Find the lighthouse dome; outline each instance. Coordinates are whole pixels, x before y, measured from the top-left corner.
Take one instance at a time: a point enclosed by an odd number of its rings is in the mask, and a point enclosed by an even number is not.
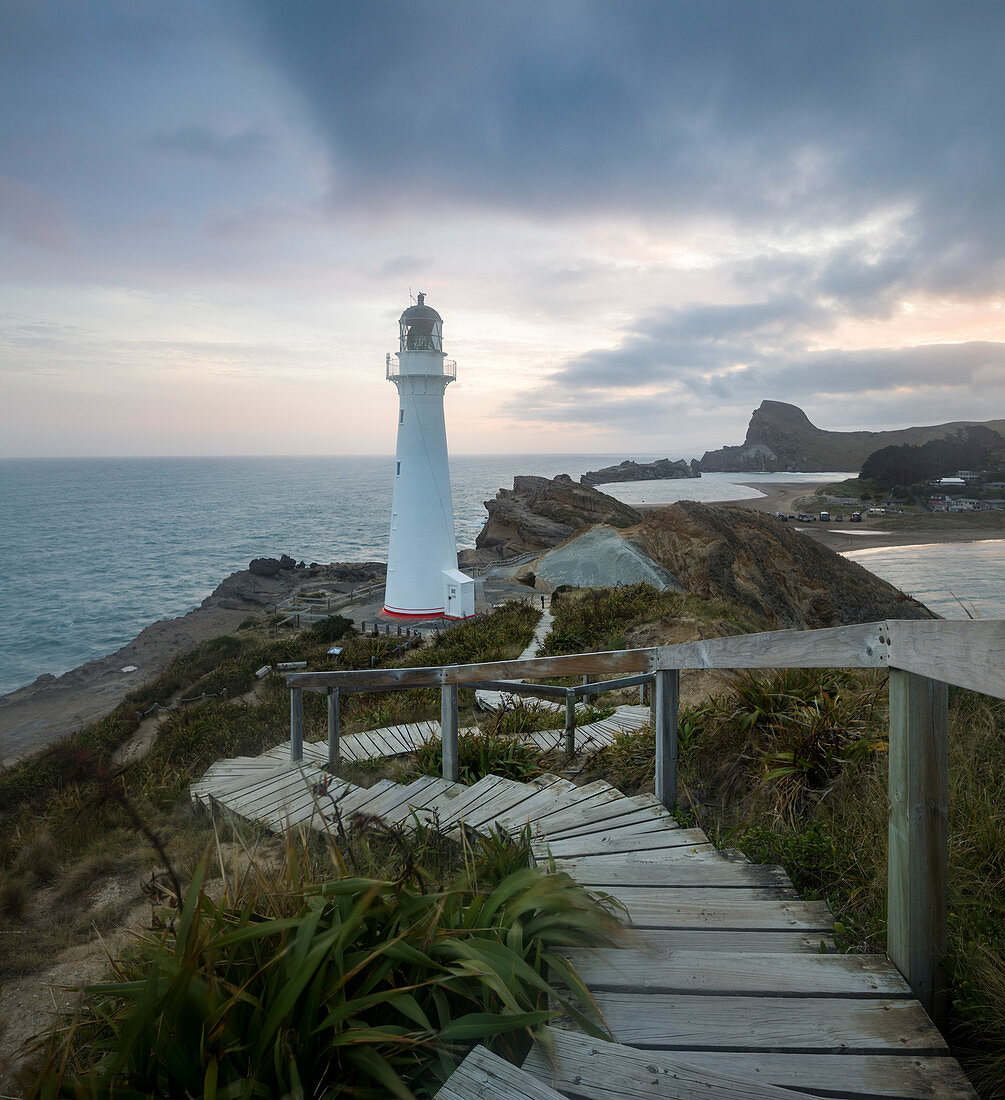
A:
[[[442,352],[442,319],[437,311],[426,305],[424,293],[418,293],[416,304],[407,308],[401,315],[399,323],[400,327],[400,351],[431,351]]]

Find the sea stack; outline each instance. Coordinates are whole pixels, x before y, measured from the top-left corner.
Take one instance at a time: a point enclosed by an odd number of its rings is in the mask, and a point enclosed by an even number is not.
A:
[[[456,543],[444,415],[444,396],[447,385],[456,378],[456,362],[446,360],[442,345],[442,318],[424,302],[424,294],[419,293],[416,304],[402,312],[399,323],[399,350],[386,360],[386,378],[395,384],[399,397],[398,421],[384,613],[395,618],[426,619],[438,617],[465,618],[474,614],[474,581],[457,569]]]

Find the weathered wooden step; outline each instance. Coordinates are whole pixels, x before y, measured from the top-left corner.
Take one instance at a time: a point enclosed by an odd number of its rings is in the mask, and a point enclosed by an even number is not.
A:
[[[825,903],[781,897],[772,888],[732,888],[699,887],[686,891],[663,890],[629,887],[618,887],[609,892],[626,908],[629,921],[634,926],[651,928],[705,927],[710,929],[757,930],[782,929],[832,931],[834,920]]]
[[[688,889],[701,886],[732,887],[771,886],[791,889],[791,882],[784,869],[778,866],[739,864],[727,861],[669,861],[638,863],[627,862],[627,857],[584,857],[580,859],[556,861],[556,870],[567,873],[583,885],[603,889],[624,886],[633,886],[661,889]]]
[[[750,1051],[754,1050],[814,1053],[913,1051],[926,1054],[946,1052],[946,1044],[917,1001],[897,999],[840,999],[809,997],[775,997],[629,993],[608,993],[601,991],[592,994],[605,1022],[618,1042],[637,1047],[680,1050]]]
[[[476,1046],[465,1058],[435,1095],[435,1100],[563,1100],[562,1096],[533,1075],[496,1056],[482,1046]]]
[[[549,851],[554,858],[576,858],[590,855],[679,849],[682,854],[701,851],[712,852],[713,848],[702,831],[694,829],[681,829],[674,831],[662,829],[655,833],[637,837],[605,839],[601,837],[591,837],[584,840],[576,839],[558,841],[551,843],[544,841],[534,844],[534,854],[539,860],[546,859]]]
[[[826,954],[836,950],[831,931],[815,929],[719,930],[705,927],[682,928],[628,928],[624,934],[624,945],[649,950],[689,951],[708,953],[790,953]]]
[[[419,791],[409,795],[408,799],[393,809],[383,814],[383,820],[390,825],[406,824],[417,819],[416,815],[425,810],[427,806],[433,803],[447,791],[459,785],[440,777],[429,777],[431,781],[423,786]]]
[[[861,997],[912,998],[910,987],[884,955],[832,955],[720,952],[713,955],[700,951],[661,951],[634,949],[598,949],[563,952],[592,990],[619,992],[734,994],[772,996]]]
[[[582,1100],[803,1100],[816,1095],[779,1086],[753,1078],[694,1065],[680,1057],[664,1053],[642,1052],[615,1042],[603,1042],[579,1033],[548,1028],[549,1051],[545,1052],[538,1046],[533,1047],[522,1064],[524,1069],[565,1096]]]
[[[523,1067],[565,1095],[580,1100],[793,1100],[808,1096],[853,1098],[886,1097],[907,1100],[978,1100],[954,1059],[940,1056],[847,1054],[814,1055],[759,1053],[742,1054],[694,1052],[683,1054],[638,1050],[615,1043],[600,1042],[578,1033],[548,1028],[551,1051],[532,1048]]]
[[[491,796],[492,792],[496,787],[505,782],[503,777],[490,773],[468,787],[466,792],[450,812],[441,815],[441,824],[444,829],[448,829],[456,825],[470,813],[474,811]]]

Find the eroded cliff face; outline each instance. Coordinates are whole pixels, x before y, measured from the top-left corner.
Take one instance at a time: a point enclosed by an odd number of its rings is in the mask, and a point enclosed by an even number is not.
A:
[[[849,432],[827,431],[814,426],[799,407],[782,402],[766,400],[752,413],[744,443],[706,452],[700,462],[701,471],[758,472],[798,471],[805,472],[840,471],[857,472],[872,453],[886,446],[906,444],[918,445],[948,436],[972,422],[959,422],[878,432],[861,431]],[[988,421],[985,426],[1001,433],[1003,421]]]
[[[500,489],[494,500],[484,502],[489,516],[475,543],[482,557],[506,558],[534,550],[543,550],[558,544],[582,528],[602,523],[617,527],[625,527],[638,523],[641,518],[640,513],[598,490],[575,483],[569,476],[564,474],[552,479],[533,476],[515,476],[512,490]]]
[[[804,534],[792,531],[767,514],[742,508],[683,502],[650,512],[630,534],[653,560],[679,579],[686,590],[701,597],[730,599],[778,624],[779,628],[798,626],[816,628],[891,619],[934,618],[926,607],[855,563],[849,561]]]

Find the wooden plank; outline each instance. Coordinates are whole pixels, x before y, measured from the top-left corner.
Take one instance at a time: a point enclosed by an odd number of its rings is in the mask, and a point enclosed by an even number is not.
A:
[[[948,869],[948,685],[913,673],[895,669],[890,671],[889,815],[887,947],[891,958],[910,983],[921,1003],[938,1020],[944,1020],[948,1009],[947,979],[942,962],[947,948]]]
[[[709,1067],[694,1066],[683,1058],[663,1053],[641,1052],[617,1043],[600,1041],[574,1032],[548,1028],[549,1052],[534,1046],[523,1063],[523,1068],[561,1091],[563,1095],[588,1100],[799,1100],[812,1094],[761,1082],[746,1075],[729,1074]]]
[[[656,667],[674,669],[700,669],[775,668],[885,667],[887,660],[887,623],[880,622],[807,631],[787,630],[712,639],[658,648]],[[286,681],[291,684],[295,678],[291,675]]]
[[[700,927],[722,929],[812,929],[830,933],[834,920],[824,902],[771,897],[770,890],[742,889],[696,888],[690,891],[656,891],[643,888],[617,887],[608,892],[626,907],[631,924],[640,927]]]
[[[539,823],[541,829],[551,834],[560,833],[571,827],[642,812],[649,813],[654,820],[655,816],[650,810],[644,810],[636,803],[612,790],[596,793],[588,798],[579,800],[575,804],[555,811],[542,818]]]
[[[566,872],[583,885],[604,887],[627,886],[642,886],[655,889],[688,889],[704,886],[712,886],[726,888],[760,886],[791,887],[791,882],[782,867],[732,863],[727,861],[691,862],[628,863],[621,857],[585,857],[574,860],[561,860],[556,869]]]
[[[666,950],[699,951],[707,954],[722,952],[732,953],[818,953],[835,951],[834,941],[829,933],[810,930],[771,930],[723,931],[700,928],[674,929],[648,929],[632,928],[627,930],[624,943],[650,950]]]
[[[458,749],[458,689],[456,684],[444,684],[441,688],[441,724],[442,760],[442,774],[444,779],[457,783],[459,772]]]
[[[1005,620],[934,620],[930,621],[891,621],[887,623],[890,666],[896,668],[1000,698],[1005,698]]]
[[[759,1052],[746,1054],[691,1052],[672,1054],[648,1050],[642,1052],[616,1043],[600,1042],[577,1033],[548,1028],[549,1052],[533,1047],[523,1067],[575,1100],[794,1100],[808,1095],[851,1098],[886,1097],[904,1100],[978,1100],[953,1058],[944,1057],[846,1054],[806,1055]]]
[[[831,955],[718,952],[713,958],[701,951],[660,951],[626,948],[564,951],[592,991],[729,994],[786,996],[880,997],[911,998],[911,989],[884,955]]]
[[[431,777],[434,782],[424,785],[422,789],[412,794],[395,808],[385,811],[382,815],[384,821],[390,825],[407,824],[411,820],[414,811],[421,810],[434,801],[447,790],[454,785],[453,781],[440,777]]]
[[[688,1052],[679,1056],[696,1067],[746,1076],[750,1080],[764,1080],[785,1088],[810,1089],[819,1096],[859,1100],[878,1097],[889,1097],[898,1100],[978,1100],[978,1094],[967,1080],[955,1059],[945,1056],[875,1054],[802,1054],[699,1052]],[[663,1057],[648,1050],[646,1058]]]
[[[626,650],[462,665],[344,671],[291,673],[287,677],[287,686],[315,690],[333,687],[367,690],[376,687],[403,688],[475,683],[489,679],[546,679],[571,675],[644,672],[651,671],[656,658],[656,649]]]
[[[651,836],[609,840],[595,839],[589,841],[577,840],[563,840],[550,843],[543,841],[534,845],[535,855],[539,852],[546,858],[549,852],[556,858],[565,857],[577,857],[607,853],[654,851],[661,849],[680,849],[684,851],[714,851],[702,830],[681,829],[676,831],[663,830]]]
[[[442,819],[443,828],[449,828],[463,820],[467,813],[475,811],[477,807],[490,797],[493,789],[503,781],[502,777],[490,773],[470,786],[461,798],[449,815],[444,815]]]
[[[298,687],[293,687],[290,692],[290,762],[297,762],[302,760],[303,731],[303,689]]]
[[[564,1100],[559,1094],[532,1075],[500,1058],[481,1046],[476,1046],[465,1058],[435,1095],[435,1100]]]
[[[607,837],[639,834],[666,830],[665,824],[650,810],[618,804],[609,804],[603,807],[584,809],[580,820],[568,819],[557,828],[550,825],[533,829],[536,838],[558,841],[600,834]]]
[[[893,999],[842,999],[839,1003],[829,998],[736,996],[595,992],[594,997],[598,1010],[618,1041],[632,1046],[659,1049],[733,1051],[764,1050],[810,1053],[914,1051],[927,1053],[946,1052],[946,1044],[917,1001]]]
[[[332,769],[338,768],[341,758],[341,712],[340,703],[341,699],[339,689],[329,689],[327,693],[327,732],[328,766]]]
[[[658,800],[669,810],[674,810],[677,802],[677,745],[679,698],[680,692],[679,673],[677,669],[662,668],[654,674],[654,701],[653,716],[655,735],[655,793]]]

